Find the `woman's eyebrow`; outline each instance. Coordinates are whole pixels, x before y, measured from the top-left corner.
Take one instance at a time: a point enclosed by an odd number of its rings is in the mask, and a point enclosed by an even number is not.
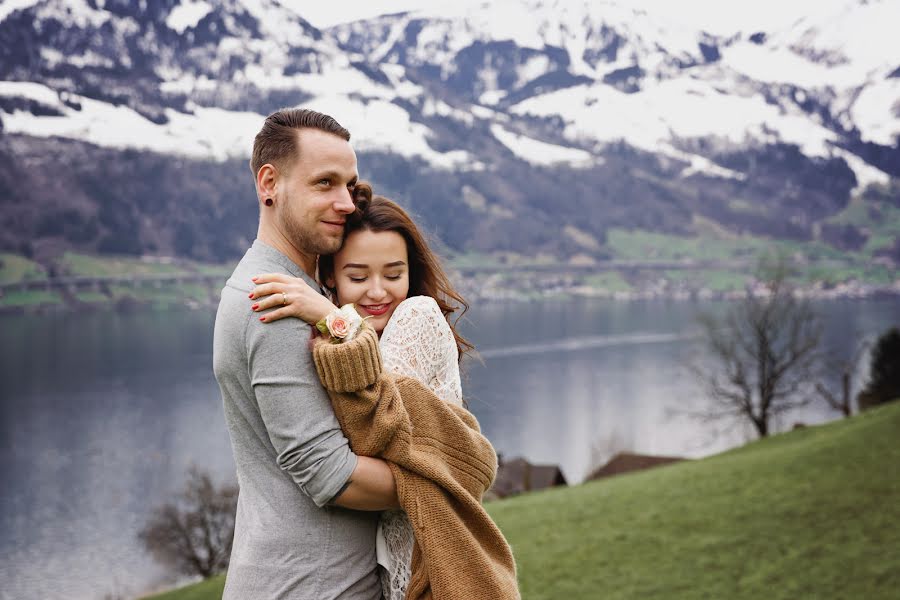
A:
[[[364,269],[370,268],[368,264],[356,263],[347,263],[341,269],[355,268]],[[406,264],[405,261],[400,260],[385,264],[384,267],[389,268],[403,266]]]

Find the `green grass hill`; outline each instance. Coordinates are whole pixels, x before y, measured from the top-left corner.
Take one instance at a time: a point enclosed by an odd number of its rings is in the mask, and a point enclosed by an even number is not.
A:
[[[798,599],[886,600],[900,598],[900,402],[895,402],[849,419],[788,432],[716,456],[562,489],[534,493],[489,504],[488,509],[507,536],[516,554],[523,596],[526,600],[649,599],[683,600]],[[220,597],[224,579],[220,578],[158,596],[153,600],[210,600]]]

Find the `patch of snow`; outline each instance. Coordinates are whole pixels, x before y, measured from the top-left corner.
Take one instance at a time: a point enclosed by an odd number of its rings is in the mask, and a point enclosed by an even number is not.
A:
[[[190,74],[185,74],[177,78],[173,78],[165,80],[159,85],[161,91],[165,93],[177,94],[181,93],[187,95],[191,94],[198,91],[214,91],[221,83],[220,81],[207,78],[206,75],[202,75],[198,78]]]
[[[853,67],[844,65],[835,67],[813,62],[786,48],[762,46],[747,42],[724,49],[722,56],[722,62],[740,73],[761,82],[789,83],[804,87],[820,87],[837,86],[846,87],[865,83],[866,74],[857,72]]]
[[[253,139],[264,121],[264,116],[256,113],[192,106],[193,114],[182,113],[169,109],[164,112],[169,122],[160,125],[153,122],[131,109],[75,95],[70,98],[81,105],[81,110],[74,110],[61,103],[56,92],[40,84],[13,82],[0,82],[0,95],[30,98],[61,111],[63,116],[35,116],[25,111],[1,112],[5,132],[45,137],[60,137],[77,139],[104,147],[133,148],[220,161],[235,157],[248,157],[251,151]],[[338,94],[320,97],[303,105],[332,115],[353,133],[353,144],[359,150],[383,150],[409,157],[420,157],[438,168],[478,169],[484,167],[464,151],[438,152],[427,144],[431,132],[426,126],[411,121],[408,113],[390,101],[375,99],[361,100]]]
[[[536,55],[529,59],[517,69],[517,81],[516,85],[520,86],[525,84],[548,72],[550,68],[550,62],[548,57],[544,55]]]
[[[505,91],[501,90],[490,89],[485,91],[479,96],[478,101],[480,104],[489,105],[496,105],[507,95]]]
[[[202,0],[183,0],[181,4],[176,5],[171,11],[166,19],[166,25],[173,30],[181,34],[187,29],[196,27],[200,20],[210,13],[213,9],[212,5]]]
[[[49,87],[38,83],[11,81],[0,81],[0,96],[9,97],[19,97],[24,98],[61,110],[65,107],[60,100],[59,95],[56,91]]]
[[[39,0],[4,0],[0,5],[0,23],[10,14],[16,11],[26,9],[38,3]]]
[[[561,116],[566,123],[565,136],[573,140],[593,140],[604,144],[623,140],[635,146],[654,152],[660,151],[661,146],[678,139],[717,138],[740,146],[754,140],[779,141],[796,144],[808,155],[828,157],[835,134],[805,117],[802,113],[785,115],[779,108],[767,103],[760,94],[749,97],[733,96],[719,91],[709,82],[683,78],[650,83],[640,92],[627,94],[603,84],[577,86],[530,98],[514,106],[512,110],[516,114],[542,116]]]
[[[679,151],[673,148],[669,148],[665,153],[670,156],[688,161],[690,164],[680,173],[680,177],[685,178],[696,173],[700,173],[717,177],[737,180],[742,181],[746,179],[746,174],[723,167],[704,157]]]
[[[873,166],[867,163],[859,157],[843,149],[834,148],[834,155],[843,158],[856,176],[857,181],[857,185],[854,191],[859,191],[871,184],[885,185],[889,184],[891,178],[888,174]]]
[[[51,65],[68,64],[79,68],[92,67],[112,68],[116,65],[112,59],[102,56],[93,51],[89,50],[81,55],[64,54],[54,49],[46,47],[40,47],[41,58]]]
[[[892,146],[898,143],[900,136],[900,78],[891,78],[878,81],[866,86],[859,95],[851,108],[852,119],[860,131],[864,140],[888,146]]]
[[[469,112],[462,111],[451,106],[439,99],[434,99],[427,96],[422,105],[422,114],[425,116],[434,116],[449,117],[464,123],[469,126],[473,125],[475,121],[473,114]]]
[[[86,28],[90,26],[96,28],[111,20],[112,16],[109,12],[93,8],[84,0],[64,0],[57,2],[36,3],[35,15],[38,20],[56,20],[68,27]]]
[[[35,116],[27,112],[1,113],[5,130],[10,133],[18,133],[41,137],[60,137],[71,138],[106,147],[143,149],[162,153],[220,160],[249,156],[253,138],[263,122],[264,117],[254,113],[228,111],[215,108],[195,108],[194,114],[186,114],[167,109],[165,113],[170,122],[161,125],[153,122],[125,106],[116,106],[72,94],[71,98],[81,104],[81,110],[77,111],[65,106],[58,106],[64,116]]]
[[[265,36],[280,44],[291,45],[297,45],[301,41],[313,41],[299,19],[296,11],[284,6],[280,2],[271,0],[239,0],[240,4],[257,20]],[[329,41],[323,41],[322,45],[328,45]]]
[[[387,151],[408,157],[421,157],[434,166],[447,169],[464,168],[474,163],[473,159],[466,151],[458,150],[443,153],[432,149],[427,140],[432,133],[425,125],[411,121],[409,114],[402,108],[386,100],[372,99],[361,101],[339,94],[320,95],[302,106],[326,113],[332,116],[352,133],[352,142],[355,149],[363,151]]]
[[[563,163],[578,167],[584,167],[603,162],[602,160],[588,152],[580,149],[570,148],[544,142],[511,132],[497,124],[492,124],[491,132],[497,140],[519,157],[534,165],[547,166]]]
[[[509,121],[509,116],[504,113],[497,112],[487,107],[476,105],[471,105],[469,108],[470,112],[477,118],[503,123]]]

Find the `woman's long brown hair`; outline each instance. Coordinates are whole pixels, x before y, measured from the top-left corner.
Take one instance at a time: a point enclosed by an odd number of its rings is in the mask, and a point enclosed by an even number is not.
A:
[[[345,236],[359,230],[378,232],[391,231],[399,233],[406,242],[409,264],[409,296],[428,296],[433,298],[446,318],[456,341],[460,362],[464,354],[474,349],[474,345],[458,333],[456,325],[469,306],[460,294],[455,290],[443,269],[439,259],[428,245],[424,237],[408,214],[396,203],[382,196],[373,196],[371,185],[361,182],[354,187],[353,195],[356,211],[347,217],[345,228]],[[318,262],[319,278],[323,283],[334,279],[334,255],[321,255]],[[454,320],[450,322],[450,314],[460,311]]]

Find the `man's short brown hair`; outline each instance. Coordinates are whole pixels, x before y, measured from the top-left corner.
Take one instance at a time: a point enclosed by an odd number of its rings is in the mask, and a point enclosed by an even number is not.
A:
[[[288,161],[296,160],[298,155],[297,142],[297,130],[304,128],[312,128],[336,135],[347,141],[350,141],[350,132],[330,116],[313,110],[293,108],[294,109],[282,109],[269,115],[254,140],[253,151],[250,164],[254,177],[258,174],[260,168],[268,163],[280,168]]]

